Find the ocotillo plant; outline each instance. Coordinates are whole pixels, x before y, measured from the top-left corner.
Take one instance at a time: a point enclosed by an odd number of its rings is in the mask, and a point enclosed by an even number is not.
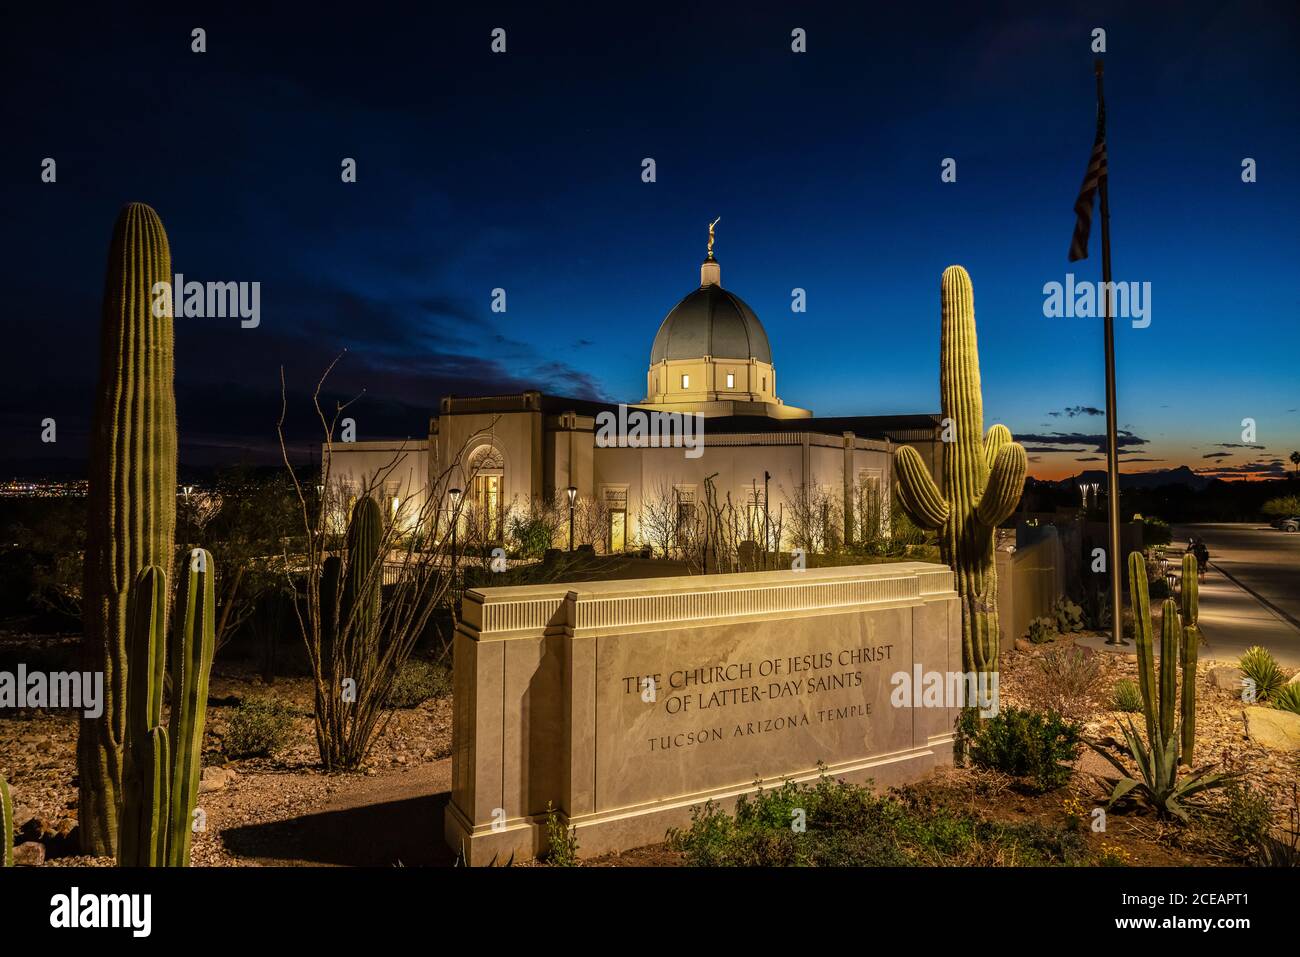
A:
[[[1146,563],[1140,551],[1129,555],[1129,585],[1133,610],[1139,680],[1148,739],[1155,754],[1162,754],[1175,735],[1175,722],[1179,723],[1180,763],[1190,765],[1194,749],[1195,729],[1196,664],[1198,655],[1199,633],[1196,623],[1198,612],[1197,569],[1195,556],[1188,554],[1183,559],[1181,604],[1171,597],[1163,601],[1159,671],[1157,675],[1154,653],[1154,628],[1151,616]],[[1178,690],[1178,670],[1182,670],[1181,702]]]
[[[7,867],[13,867],[13,840],[14,832],[13,809],[10,791],[6,780],[0,775],[0,836],[3,836],[3,849],[0,853],[0,866]]]
[[[939,529],[942,560],[953,568],[962,606],[963,670],[989,672],[997,669],[999,636],[994,531],[1014,510],[1021,494],[1027,468],[1027,455],[1005,426],[994,424],[984,436],[981,386],[971,281],[964,267],[950,266],[943,273],[941,284],[942,319],[940,393],[943,422],[943,492],[939,489],[917,450],[902,445],[895,454],[899,502],[907,513],[921,527]]]
[[[102,308],[99,385],[92,427],[88,495],[88,518],[83,587],[86,669],[104,673],[104,707],[100,718],[82,718],[78,742],[79,824],[83,851],[105,857],[117,850],[117,810],[122,798],[122,750],[126,740],[127,648],[127,594],[139,570],[149,565],[169,569],[174,545],[176,482],[176,429],[173,375],[173,326],[171,316],[154,314],[155,283],[172,281],[168,239],[156,212],[142,203],[126,205],[117,219],[110,245]]]
[[[211,559],[207,552],[197,548],[190,556],[182,595],[185,602],[171,637],[170,675],[172,690],[170,733],[160,725],[167,643],[164,618],[167,594],[165,573],[153,565],[140,572],[130,594],[130,681],[128,691],[127,755],[118,860],[124,866],[187,866],[192,832],[191,821],[197,793],[208,684],[214,647],[214,608]]]

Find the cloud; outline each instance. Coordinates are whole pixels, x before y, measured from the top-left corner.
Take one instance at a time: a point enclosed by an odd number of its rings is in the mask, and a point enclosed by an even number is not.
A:
[[[1263,450],[1267,448],[1262,445],[1254,444],[1232,443],[1218,443],[1213,447],[1224,448],[1239,448],[1259,450]]]
[[[1035,450],[1070,452],[1093,451],[1101,454],[1107,452],[1107,436],[1103,434],[1050,432],[1034,434],[1017,434],[1014,438],[1028,449],[1031,445],[1041,447]],[[1138,436],[1128,430],[1118,430],[1117,445],[1122,449],[1127,446],[1140,446],[1149,444],[1149,440]],[[1075,448],[1070,446],[1082,446]]]
[[[1068,407],[1060,411],[1049,411],[1047,415],[1053,417],[1059,417],[1064,416],[1070,418],[1074,418],[1081,415],[1092,416],[1099,416],[1104,415],[1104,411],[1095,407],[1079,405],[1078,406]]]
[[[1224,452],[1213,452],[1202,455],[1204,459],[1232,458],[1232,453]]]
[[[1280,461],[1275,460],[1271,462],[1257,462],[1234,465],[1219,465],[1196,470],[1200,474],[1215,476],[1244,475],[1265,475],[1283,477],[1288,473]]]

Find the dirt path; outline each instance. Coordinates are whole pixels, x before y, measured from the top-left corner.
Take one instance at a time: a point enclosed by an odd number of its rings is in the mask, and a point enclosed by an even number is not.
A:
[[[450,795],[451,760],[443,759],[393,773],[345,776],[261,773],[244,775],[222,790],[201,796],[200,805],[207,816],[207,831],[195,837],[194,865],[277,866],[450,866],[455,856],[445,846],[442,835],[443,810]]]

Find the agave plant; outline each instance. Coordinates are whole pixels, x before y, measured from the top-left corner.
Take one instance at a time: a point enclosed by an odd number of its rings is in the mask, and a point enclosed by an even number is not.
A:
[[[1112,754],[1089,741],[1090,746],[1112,764],[1120,773],[1108,801],[1108,808],[1127,796],[1142,798],[1162,816],[1173,817],[1185,823],[1189,821],[1189,812],[1182,802],[1197,793],[1222,786],[1241,772],[1211,772],[1208,767],[1179,776],[1179,740],[1171,735],[1160,748],[1158,736],[1156,746],[1150,748],[1130,718],[1123,730],[1128,752],[1136,766],[1136,777]]]

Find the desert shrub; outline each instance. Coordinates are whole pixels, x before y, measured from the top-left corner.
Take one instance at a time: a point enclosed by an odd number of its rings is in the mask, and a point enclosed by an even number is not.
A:
[[[984,866],[995,864],[1043,865],[1081,862],[1082,842],[1073,831],[1034,824],[1010,825],[985,820],[961,808],[948,807],[919,788],[902,788],[880,796],[869,788],[823,777],[814,784],[787,783],[740,799],[732,815],[710,802],[693,808],[691,827],[669,833],[670,845],[685,854],[688,864],[699,866]]]
[[[1037,617],[1030,621],[1026,635],[1027,639],[1034,644],[1042,644],[1052,640],[1057,636],[1056,624],[1054,618],[1044,617]]]
[[[1273,817],[1271,803],[1267,796],[1241,781],[1233,778],[1224,787],[1225,804],[1217,822],[1217,828],[1222,836],[1234,849],[1249,857],[1258,855],[1271,831]]]
[[[1054,712],[1004,707],[992,718],[982,723],[975,709],[964,710],[958,722],[957,750],[963,758],[968,758],[978,767],[990,768],[1024,780],[1039,792],[1052,790],[1065,784],[1073,772],[1067,763],[1075,760],[1080,749],[1080,727]]]
[[[1087,655],[1076,647],[1054,647],[1032,662],[1026,671],[1023,693],[1024,700],[1033,708],[1057,713],[1069,719],[1080,720],[1091,716],[1095,710],[1098,686],[1101,676],[1100,657]]]
[[[1115,684],[1112,695],[1112,706],[1114,710],[1130,713],[1136,713],[1142,711],[1143,701],[1140,690],[1136,682],[1131,679],[1125,678]]]
[[[1155,517],[1146,516],[1142,518],[1143,530],[1143,542],[1147,545],[1169,545],[1172,540],[1172,531],[1167,522]]]
[[[293,712],[285,703],[273,698],[250,698],[244,700],[235,710],[228,723],[223,740],[223,749],[228,756],[234,758],[258,756],[272,756],[284,747],[291,732]]]
[[[557,525],[553,517],[547,514],[532,514],[511,517],[509,525],[509,535],[517,553],[524,558],[540,558],[552,544]]]
[[[551,866],[566,867],[577,866],[578,861],[577,852],[576,828],[566,828],[560,819],[559,813],[548,800],[546,825],[548,841],[546,860]]]
[[[1242,656],[1239,666],[1246,678],[1254,682],[1256,701],[1271,701],[1280,688],[1284,685],[1286,680],[1275,659],[1267,650],[1259,646],[1253,646]]]
[[[1300,683],[1288,683],[1275,691],[1271,700],[1276,708],[1300,715]]]
[[[1057,600],[1055,608],[1055,622],[1057,630],[1062,633],[1080,632],[1084,627],[1084,619],[1082,607],[1063,596]]]
[[[432,698],[444,697],[450,694],[452,689],[451,673],[446,667],[419,659],[412,659],[404,663],[398,671],[385,698],[385,706],[392,708],[413,708]]]

